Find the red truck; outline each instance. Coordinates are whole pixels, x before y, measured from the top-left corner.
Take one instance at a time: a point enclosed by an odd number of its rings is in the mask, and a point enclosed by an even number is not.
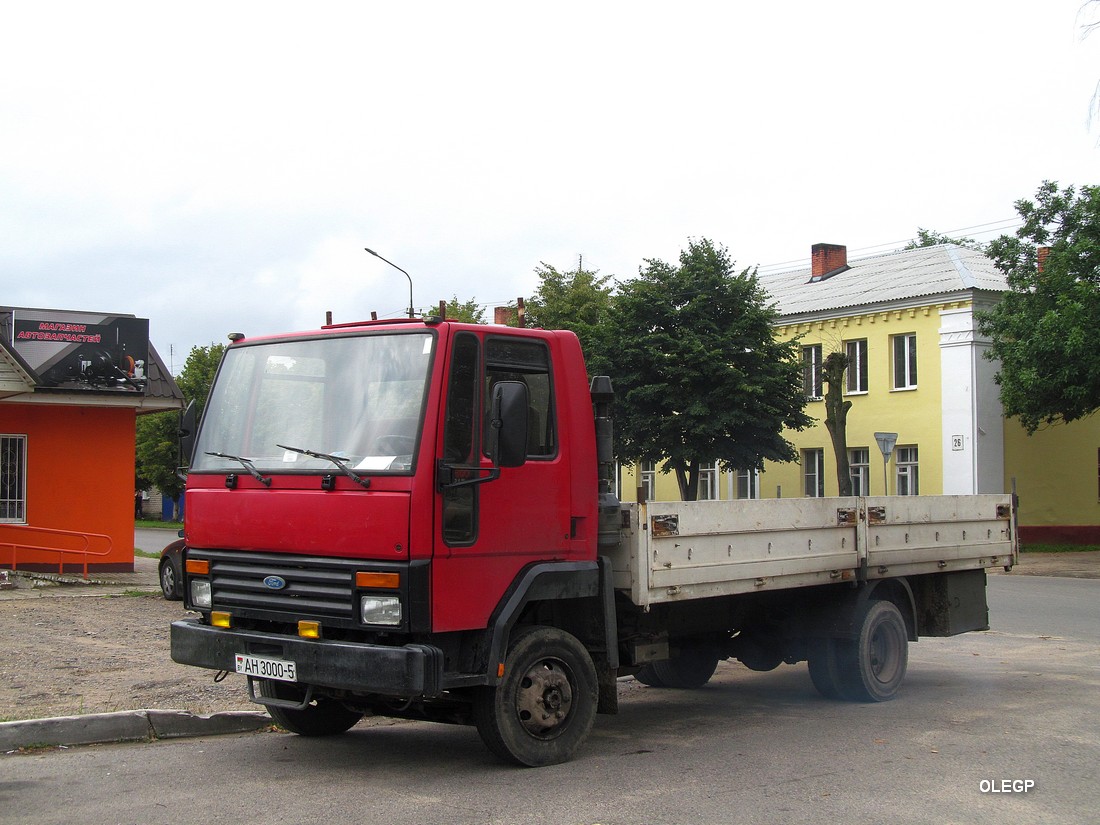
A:
[[[579,341],[571,332],[462,324],[432,318],[329,325],[315,331],[259,338],[232,335],[194,440],[187,489],[183,596],[198,616],[171,624],[171,653],[177,662],[246,675],[250,694],[284,729],[310,736],[342,733],[368,714],[473,724],[490,750],[507,760],[534,767],[568,760],[589,734],[596,714],[617,712],[617,679],[630,675],[656,687],[701,688],[722,659],[733,658],[758,671],[808,659],[813,684],[828,697],[863,701],[891,699],[905,674],[909,640],[987,628],[985,568],[1015,563],[1015,509],[1007,496],[657,503],[622,506],[614,494],[609,379],[588,379]]]

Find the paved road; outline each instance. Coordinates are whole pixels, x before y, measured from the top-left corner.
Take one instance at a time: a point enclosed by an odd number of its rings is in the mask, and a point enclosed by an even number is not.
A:
[[[168,544],[178,538],[178,529],[158,528],[135,528],[135,548],[152,553],[158,553]]]
[[[1095,612],[1100,601],[1100,580],[995,577],[989,584],[994,631],[951,639],[929,639],[912,646],[909,678],[898,701],[875,705],[827,702],[814,693],[803,665],[757,675],[725,662],[711,685],[697,692],[660,691],[627,682],[621,715],[598,718],[594,734],[573,763],[539,770],[511,769],[492,760],[472,729],[417,723],[361,725],[346,736],[320,741],[276,733],[44,751],[30,756],[0,757],[0,822],[65,823],[93,819],[105,822],[180,823],[213,821],[507,823],[798,823],[802,822],[993,823],[1079,823],[1093,819],[1100,803],[1095,767],[1100,759],[1100,645]],[[1034,781],[1026,793],[982,792],[1002,780]]]

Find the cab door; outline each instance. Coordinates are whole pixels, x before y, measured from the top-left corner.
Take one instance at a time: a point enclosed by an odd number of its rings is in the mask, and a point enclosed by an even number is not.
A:
[[[437,525],[433,566],[433,631],[485,628],[493,609],[521,569],[532,562],[566,558],[570,536],[569,465],[561,453],[550,341],[536,336],[462,330],[452,340],[446,385],[444,420],[437,472]],[[504,380],[525,383],[528,396],[527,459],[520,467],[495,467],[485,452],[492,386]]]

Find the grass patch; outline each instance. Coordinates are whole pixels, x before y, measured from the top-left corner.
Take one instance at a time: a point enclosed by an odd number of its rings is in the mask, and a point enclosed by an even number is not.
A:
[[[152,558],[160,558],[160,552],[151,552],[135,548],[134,553],[135,557]]]
[[[1021,544],[1020,553],[1056,553],[1100,551],[1100,545],[1047,544],[1033,543]]]
[[[178,521],[167,521],[147,519],[139,519],[135,521],[135,528],[165,529],[178,530],[183,527],[183,523]]]

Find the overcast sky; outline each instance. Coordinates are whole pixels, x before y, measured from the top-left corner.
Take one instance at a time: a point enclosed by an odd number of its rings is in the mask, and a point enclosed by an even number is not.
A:
[[[406,277],[362,251],[368,245],[412,274],[418,308],[455,296],[492,306],[532,294],[540,261],[566,271],[578,263],[625,280],[649,257],[675,261],[690,237],[707,237],[728,247],[739,266],[803,265],[815,242],[847,244],[850,256],[901,246],[919,226],[986,239],[1015,218],[1014,200],[1032,195],[1044,178],[1075,185],[1098,183],[1100,124],[1088,121],[1100,71],[1100,32],[1082,40],[1081,25],[1100,15],[1079,0],[967,0],[795,2],[322,2],[36,2],[6,4],[0,34],[0,304],[136,314],[150,319],[151,341],[178,371],[192,346],[224,341],[231,330],[253,335],[319,326],[330,309],[336,321],[401,315],[409,300]]]

